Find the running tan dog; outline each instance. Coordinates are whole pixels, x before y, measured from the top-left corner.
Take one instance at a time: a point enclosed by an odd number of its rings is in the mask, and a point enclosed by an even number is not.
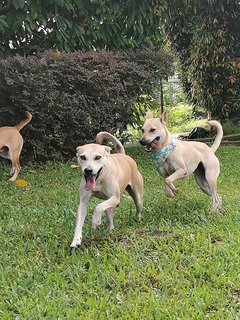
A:
[[[74,236],[71,247],[77,247],[81,245],[82,237],[82,229],[87,212],[87,206],[90,199],[92,196],[105,200],[97,205],[93,213],[92,226],[95,230],[101,223],[101,219],[103,212],[106,212],[109,222],[110,231],[114,228],[113,219],[114,210],[119,205],[121,193],[126,189],[135,202],[136,212],[139,219],[141,214],[143,199],[143,180],[135,162],[132,158],[126,155],[123,147],[119,140],[107,132],[100,132],[96,138],[96,144],[86,144],[77,148],[77,158],[84,176],[80,184],[80,203],[78,209],[76,227]],[[111,148],[107,146],[101,145],[104,140],[107,140],[113,143],[117,153],[113,154],[110,154]]]
[[[15,181],[21,169],[19,160],[21,152],[23,145],[23,139],[19,131],[26,125],[31,121],[32,117],[31,113],[25,110],[24,114],[26,118],[18,123],[15,127],[0,127],[0,156],[4,158],[9,159],[12,163],[12,167],[10,173],[13,176],[8,180]]]
[[[142,129],[142,136],[140,140],[140,143],[147,146],[149,153],[153,159],[157,168],[157,170],[165,179],[165,192],[167,196],[174,197],[178,191],[174,184],[175,181],[185,177],[192,173],[194,173],[196,180],[202,191],[211,196],[213,208],[221,208],[221,198],[217,193],[217,180],[219,173],[219,161],[215,155],[215,152],[219,146],[223,136],[223,132],[221,124],[216,121],[207,121],[213,131],[216,132],[216,137],[211,147],[209,147],[204,143],[193,141],[184,141],[175,139],[171,137],[166,127],[166,113],[164,112],[160,118],[153,118],[153,113],[148,110]]]

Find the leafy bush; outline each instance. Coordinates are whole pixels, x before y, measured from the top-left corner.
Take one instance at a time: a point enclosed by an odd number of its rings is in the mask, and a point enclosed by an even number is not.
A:
[[[178,104],[167,111],[167,120],[168,128],[172,130],[172,131],[176,131],[176,128],[190,121],[193,117],[193,109],[191,105],[183,104]]]
[[[42,55],[25,58],[19,56],[0,61],[1,72],[0,77],[0,112],[1,126],[15,124],[21,118],[21,111],[28,109],[32,112],[33,118],[29,125],[24,128],[25,145],[23,155],[26,159],[39,161],[54,160],[66,160],[74,156],[76,147],[84,143],[92,142],[99,131],[104,130],[114,133],[123,131],[129,123],[132,123],[137,112],[135,105],[140,95],[145,92],[150,94],[158,84],[160,78],[168,76],[171,72],[172,58],[167,54],[151,50],[145,50],[133,52],[127,51],[102,51],[95,52],[85,52],[79,51],[72,53],[67,53],[57,56],[52,52],[46,52]]]
[[[197,123],[194,118],[194,108],[189,103],[181,85],[181,83],[175,84],[170,82],[164,81],[163,90],[163,98],[164,108],[167,112],[167,126],[171,132],[182,132],[189,131],[188,128],[192,129],[192,124]],[[125,132],[125,140],[132,139],[138,139],[140,135],[139,129],[142,125],[144,121],[145,115],[147,110],[152,110],[154,114],[154,117],[159,117],[160,115],[159,88],[154,91],[152,96],[146,95],[141,95],[138,103],[136,103],[135,107],[138,111],[138,117],[135,118],[135,122],[133,126],[128,125],[127,130]]]
[[[179,80],[179,83],[177,84],[169,82],[163,82],[163,95],[164,105],[166,109],[171,108],[179,104],[188,104],[189,102],[181,82]]]
[[[194,107],[191,105],[186,103],[182,103],[174,106],[174,107],[166,109],[167,115],[167,127],[171,133],[183,133],[190,132],[193,128],[198,126],[205,128],[207,119],[196,119],[194,116]],[[153,111],[155,118],[160,116],[159,104],[156,100],[152,99],[147,103],[138,104],[138,109],[141,110],[142,115],[139,119],[138,123],[133,126],[128,124],[127,129],[124,133],[127,140],[134,139],[139,139],[141,134],[139,129],[144,122],[144,118],[145,112],[149,109]]]
[[[208,130],[208,126],[206,125],[207,121],[207,119],[203,119],[197,120],[193,118],[189,121],[185,122],[180,125],[176,127],[173,127],[170,131],[174,133],[189,133],[193,128],[197,127],[201,127],[207,130]]]

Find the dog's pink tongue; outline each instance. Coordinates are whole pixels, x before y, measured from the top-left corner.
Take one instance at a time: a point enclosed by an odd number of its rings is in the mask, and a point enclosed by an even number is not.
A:
[[[92,190],[96,185],[96,181],[95,176],[91,176],[93,177],[88,178],[88,180],[87,180],[85,185],[84,188],[86,191]]]
[[[154,150],[158,149],[158,144],[153,141],[150,146],[152,150]]]

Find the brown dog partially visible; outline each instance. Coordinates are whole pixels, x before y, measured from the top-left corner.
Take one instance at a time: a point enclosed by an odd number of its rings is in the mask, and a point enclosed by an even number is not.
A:
[[[143,202],[143,180],[141,175],[137,168],[136,162],[129,156],[125,154],[124,148],[119,140],[107,132],[100,132],[96,138],[96,144],[87,144],[77,148],[77,158],[84,176],[80,184],[80,203],[78,208],[75,232],[71,247],[75,248],[81,246],[82,236],[82,230],[87,211],[87,206],[90,199],[92,196],[105,200],[96,206],[92,219],[92,227],[97,228],[101,223],[101,219],[103,212],[106,212],[109,222],[110,231],[114,228],[113,219],[114,210],[119,205],[121,193],[126,189],[134,201],[138,218],[140,218]],[[104,140],[111,141],[114,145],[117,153],[111,154],[110,152],[111,148],[107,146],[101,145]]]
[[[10,173],[13,176],[8,180],[15,181],[21,169],[19,160],[21,152],[23,145],[23,139],[19,131],[26,125],[31,121],[32,117],[31,113],[25,110],[24,114],[26,118],[19,122],[16,126],[12,127],[4,126],[6,127],[0,127],[0,156],[4,158],[9,159],[12,163],[12,167]]]
[[[223,132],[221,124],[216,121],[207,121],[213,131],[216,133],[216,137],[210,148],[204,143],[194,141],[178,140],[172,140],[171,136],[166,126],[166,113],[164,112],[160,118],[154,118],[152,112],[148,111],[146,115],[145,121],[142,127],[142,136],[140,140],[140,144],[148,146],[148,150],[154,161],[158,171],[165,179],[165,192],[167,196],[174,197],[178,191],[173,183],[177,180],[185,177],[192,173],[194,173],[197,182],[202,191],[211,196],[213,208],[221,208],[221,198],[217,193],[217,180],[219,173],[219,161],[215,155],[215,152],[219,146],[223,136]]]

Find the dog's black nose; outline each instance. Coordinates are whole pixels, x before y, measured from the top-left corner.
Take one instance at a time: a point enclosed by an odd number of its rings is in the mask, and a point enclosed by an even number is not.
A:
[[[93,170],[91,169],[85,168],[84,171],[85,175],[90,176],[92,174]]]
[[[139,142],[141,145],[146,145],[146,141],[144,139],[140,139]]]

